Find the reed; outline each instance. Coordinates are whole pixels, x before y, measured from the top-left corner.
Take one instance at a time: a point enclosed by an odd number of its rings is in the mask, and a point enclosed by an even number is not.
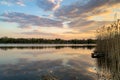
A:
[[[120,20],[117,20],[117,21],[110,25],[104,26],[98,29],[97,32],[97,44],[96,51],[102,53],[106,54],[105,55],[105,56],[101,58],[97,58],[97,65],[100,71],[100,75],[106,79],[104,80],[120,80]]]

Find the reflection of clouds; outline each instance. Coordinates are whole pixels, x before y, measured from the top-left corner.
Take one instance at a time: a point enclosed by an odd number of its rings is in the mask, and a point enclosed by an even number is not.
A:
[[[5,56],[0,56],[1,57],[3,57],[3,60],[7,60],[9,59],[9,61],[16,61],[16,59],[26,58],[32,60],[37,60],[35,61],[42,60],[51,60],[66,59],[71,59],[75,58],[80,57],[84,59],[84,57],[86,57],[90,55],[94,49],[91,50],[86,48],[78,48],[76,49],[68,47],[63,48],[59,49],[51,48],[35,49],[34,50],[30,49],[14,49],[5,51],[1,50],[4,54],[5,55],[7,55]],[[10,57],[7,59],[6,56],[9,56],[8,55],[13,57]]]
[[[20,75],[24,73],[31,74],[29,73],[35,74],[33,73],[38,73],[42,71],[46,71],[49,70],[49,69],[54,67],[55,66],[60,66],[61,61],[35,61],[33,62],[34,61],[30,62],[22,63],[21,62],[17,64],[8,64],[0,66],[1,69],[2,67],[2,70],[3,74],[1,75],[11,75],[20,74]]]
[[[22,76],[21,80],[22,78],[23,80],[26,76],[27,78],[25,79],[33,80],[30,78],[34,77],[34,79],[39,80],[36,78],[40,77],[39,78],[44,74],[46,74],[50,73],[57,76],[58,77],[62,80],[76,80],[76,78],[82,80],[94,80],[94,78],[89,74],[92,74],[92,72],[90,72],[87,70],[89,66],[89,65],[82,63],[81,62],[76,60],[77,61],[73,60],[69,61],[70,62],[66,64],[70,64],[72,66],[63,66],[62,64],[62,60],[51,61],[47,60],[45,61],[34,61],[27,63],[22,63],[14,64],[4,65],[0,66],[1,69],[1,67],[3,68],[4,66],[4,69],[2,69],[0,76],[2,76],[3,79],[6,80],[6,78],[17,80],[16,79]],[[13,77],[14,75],[14,79]],[[27,77],[28,76],[30,77]]]
[[[13,59],[18,61],[17,62],[16,64],[1,64],[0,67],[0,80],[18,80],[19,77],[21,80],[25,79],[32,80],[38,80],[40,79],[42,75],[47,74],[52,74],[60,78],[60,80],[95,80],[94,77],[94,75],[92,71],[90,71],[90,67],[92,67],[94,66],[93,61],[90,57],[90,53],[94,50],[90,50],[85,48],[77,48],[77,49],[66,47],[67,48],[55,49],[51,48],[39,49],[31,50],[33,49],[24,49],[20,50],[20,49],[11,50],[3,51],[7,56],[8,52],[10,56],[14,56],[15,58]],[[5,55],[4,58],[6,58]],[[36,56],[33,55],[35,54]],[[8,78],[10,79],[7,79]]]
[[[92,50],[85,48],[76,48],[78,49],[71,48],[73,49],[69,48],[62,48],[64,49],[60,49],[57,53],[58,54],[62,54],[73,55],[77,55],[86,54],[90,54],[93,50],[92,48]]]
[[[96,73],[96,70],[92,67],[91,67],[87,69],[89,72]]]
[[[62,61],[62,65],[65,66],[69,66],[68,62],[70,61],[67,59],[63,59]]]
[[[30,62],[30,59],[28,58],[20,58],[18,62],[19,63],[26,63]]]

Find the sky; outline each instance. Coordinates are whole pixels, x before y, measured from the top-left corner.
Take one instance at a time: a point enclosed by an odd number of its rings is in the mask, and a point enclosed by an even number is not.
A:
[[[97,29],[102,26],[105,25],[109,24],[116,20],[120,18],[120,0],[0,0],[0,37],[4,37],[23,38],[42,38],[53,39],[57,38],[66,39],[86,39],[90,38],[94,39],[95,38],[96,30]]]

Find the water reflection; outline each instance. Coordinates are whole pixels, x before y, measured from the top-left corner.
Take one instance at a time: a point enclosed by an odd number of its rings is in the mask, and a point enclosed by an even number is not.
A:
[[[0,48],[0,80],[42,80],[41,78],[45,75],[54,75],[59,80],[96,80],[95,72],[93,68],[95,66],[94,61],[90,56],[90,54],[94,49],[94,47],[90,48],[86,47],[65,47],[64,46],[60,47],[57,46],[57,48],[55,47],[44,47],[46,48],[36,47],[33,48],[29,47],[19,48],[14,47],[14,48],[5,47]]]
[[[48,45],[42,46],[41,45],[39,46],[40,45],[36,46],[27,45],[29,46],[25,45],[23,46],[19,45],[15,45],[17,46],[14,45],[10,46],[12,45],[8,45],[4,46],[0,45],[0,49],[4,50],[13,49],[17,49],[15,48],[20,49],[39,49],[48,48],[52,48],[59,49],[68,47],[69,48],[75,48],[73,49],[82,48],[92,49],[96,46],[94,45],[79,45],[75,44],[77,45],[65,45],[67,46],[63,45],[54,45],[50,46]]]

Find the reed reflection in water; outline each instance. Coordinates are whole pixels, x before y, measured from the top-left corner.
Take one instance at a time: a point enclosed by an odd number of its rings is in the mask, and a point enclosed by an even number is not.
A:
[[[1,47],[0,50],[0,80],[42,80],[42,77],[45,75],[51,75],[55,76],[58,80],[96,80],[96,77],[94,67],[95,66],[94,61],[90,56],[90,52],[91,54],[94,50],[94,47],[78,47],[74,46],[68,47],[61,46],[63,47],[57,46],[55,47],[21,47]]]

